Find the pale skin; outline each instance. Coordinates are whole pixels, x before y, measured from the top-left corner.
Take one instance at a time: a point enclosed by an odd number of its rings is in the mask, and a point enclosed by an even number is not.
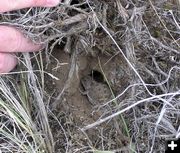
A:
[[[21,52],[32,52],[37,51],[42,47],[39,45],[33,44],[33,42],[24,37],[23,34],[14,27],[4,26],[0,26],[0,74],[3,73],[7,73],[10,71],[16,66],[17,62],[17,57],[16,59],[13,55],[12,57],[12,53]],[[61,0],[3,0],[5,1],[0,1],[0,13],[2,13],[8,11],[16,10],[31,7],[52,7],[57,5],[60,1]]]

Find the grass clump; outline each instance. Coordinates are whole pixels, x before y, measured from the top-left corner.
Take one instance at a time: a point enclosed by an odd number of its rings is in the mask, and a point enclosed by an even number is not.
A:
[[[64,2],[53,8],[32,8],[0,14],[1,25],[15,26],[36,43],[45,44],[44,53],[40,52],[35,54],[24,53],[18,56],[22,71],[12,72],[8,75],[0,77],[0,112],[1,116],[0,131],[0,149],[5,152],[77,152],[97,150],[96,152],[104,152],[121,151],[124,149],[117,147],[118,142],[112,145],[105,133],[98,129],[102,135],[98,135],[98,141],[93,142],[87,131],[108,122],[121,114],[129,124],[125,126],[129,138],[133,145],[125,147],[125,150],[136,150],[136,152],[161,152],[165,149],[163,144],[166,138],[180,138],[179,105],[180,85],[179,78],[180,74],[179,25],[179,1],[156,1],[150,0],[146,1],[112,0],[107,1],[105,0],[64,0]],[[58,79],[52,74],[53,70],[48,71],[47,67],[52,64],[52,57],[59,67],[63,65],[53,54],[54,49],[58,46],[71,57],[71,68],[67,80],[71,76],[73,71],[78,72],[76,57],[83,53],[89,55],[94,58],[100,55],[112,58],[121,54],[129,72],[130,82],[121,93],[115,95],[113,99],[104,105],[111,107],[112,113],[99,119],[93,123],[83,127],[79,127],[74,116],[64,110],[57,113],[49,103],[61,98],[66,88],[63,89],[59,96],[55,97],[47,93],[45,84],[47,76],[53,80]],[[118,102],[115,106],[110,104],[128,94],[120,105]],[[82,134],[87,138],[83,141],[79,141]],[[81,129],[81,135],[74,129]],[[56,123],[59,128],[59,132],[55,127]]]

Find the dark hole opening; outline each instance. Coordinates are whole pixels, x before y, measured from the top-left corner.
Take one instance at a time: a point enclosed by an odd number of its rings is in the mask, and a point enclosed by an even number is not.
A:
[[[92,70],[90,75],[95,81],[100,82],[104,82],[104,77],[102,73],[96,70]]]
[[[71,5],[78,4],[79,4],[79,0],[73,0],[71,3]]]
[[[73,0],[71,3],[71,5],[80,4],[82,5],[80,5],[78,6],[82,9],[86,9],[89,8],[87,4],[85,3],[82,2],[84,1],[77,0]],[[81,4],[81,3],[82,3],[83,4]]]

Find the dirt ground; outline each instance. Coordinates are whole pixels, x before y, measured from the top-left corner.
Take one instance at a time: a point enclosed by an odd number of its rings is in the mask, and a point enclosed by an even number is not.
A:
[[[130,78],[126,76],[130,76],[130,71],[122,57],[119,54],[112,56],[105,55],[101,53],[97,53],[97,55],[93,56],[84,52],[78,54],[74,57],[64,52],[60,47],[56,47],[53,53],[52,58],[56,58],[56,60],[50,60],[53,61],[58,61],[61,63],[54,62],[48,65],[48,69],[53,75],[59,78],[59,80],[52,82],[52,78],[46,79],[46,83],[47,91],[53,97],[50,106],[51,108],[58,117],[63,118],[66,116],[66,121],[64,121],[64,126],[69,128],[71,135],[69,137],[73,143],[78,143],[75,145],[85,144],[83,145],[90,148],[88,149],[93,149],[123,148],[125,151],[128,144],[129,146],[129,139],[126,134],[122,120],[118,117],[91,129],[84,132],[79,129],[89,124],[99,120],[104,117],[111,114],[113,107],[118,106],[119,109],[125,96],[125,95],[114,102],[106,103],[109,101],[115,96],[122,92],[129,84]],[[55,139],[58,143],[55,145],[59,153],[63,147],[59,147],[64,145],[60,136],[62,131],[53,124],[53,131]],[[86,86],[82,86],[82,79],[87,77],[91,80],[87,80],[94,83],[85,84]],[[108,142],[103,142],[103,138],[105,136],[109,138],[104,140]],[[110,95],[109,99],[105,96]],[[104,93],[104,87],[107,90]],[[89,85],[89,89],[85,87]],[[71,67],[72,64],[75,67]],[[87,92],[90,92],[89,96]]]

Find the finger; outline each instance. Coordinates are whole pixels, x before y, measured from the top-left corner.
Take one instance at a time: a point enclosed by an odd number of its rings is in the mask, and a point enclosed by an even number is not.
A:
[[[15,67],[17,63],[17,59],[12,55],[8,53],[0,53],[0,73],[7,73],[13,69]]]
[[[0,52],[30,52],[39,50],[41,47],[41,45],[36,45],[30,40],[24,37],[22,33],[14,28],[13,27],[1,26],[0,27]]]
[[[29,7],[42,6],[47,7],[51,7],[56,5],[61,1],[59,0],[1,0],[0,3],[0,12],[4,12],[14,10],[25,8]]]

